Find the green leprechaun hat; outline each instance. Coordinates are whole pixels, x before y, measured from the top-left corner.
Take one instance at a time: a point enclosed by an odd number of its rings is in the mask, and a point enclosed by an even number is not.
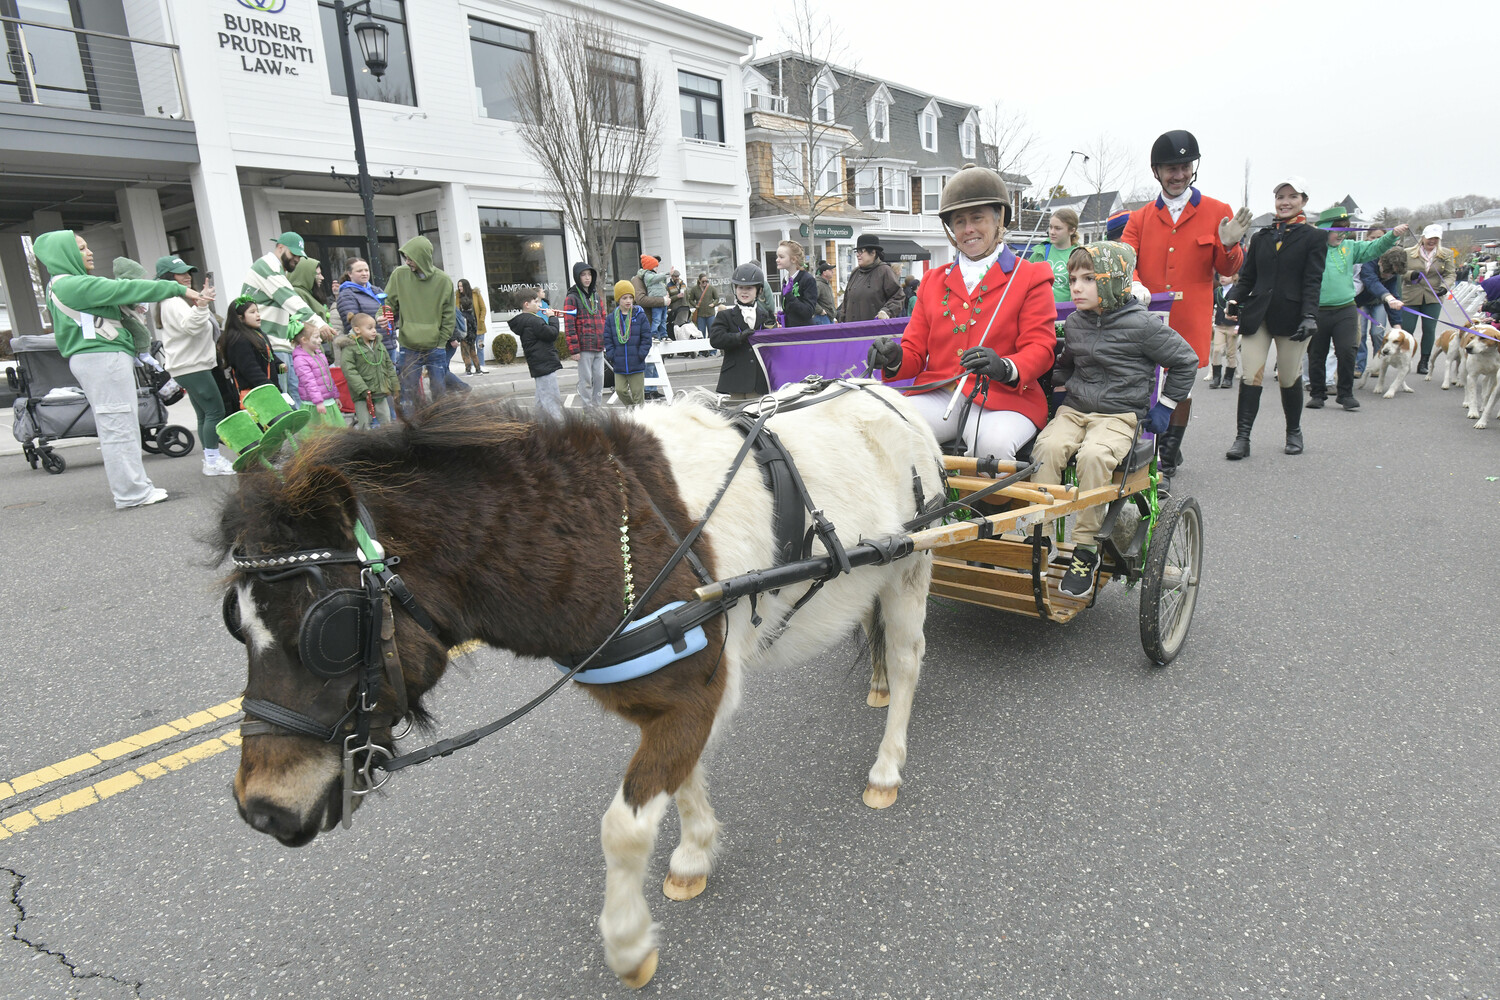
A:
[[[234,452],[237,457],[233,464],[236,471],[241,471],[244,467],[257,459],[261,455],[260,444],[264,431],[247,410],[240,410],[223,418],[217,425],[216,430],[221,444]]]

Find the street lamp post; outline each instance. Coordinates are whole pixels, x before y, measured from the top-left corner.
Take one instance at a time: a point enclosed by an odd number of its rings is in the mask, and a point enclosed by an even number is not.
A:
[[[351,121],[357,172],[357,184],[365,218],[367,246],[372,286],[384,281],[378,248],[379,240],[373,201],[374,192],[366,155],[349,36],[353,14],[363,8],[368,18],[355,27],[365,65],[379,79],[387,68],[388,29],[371,18],[371,0],[347,3],[342,0],[335,0],[334,6],[337,22],[340,48]]]

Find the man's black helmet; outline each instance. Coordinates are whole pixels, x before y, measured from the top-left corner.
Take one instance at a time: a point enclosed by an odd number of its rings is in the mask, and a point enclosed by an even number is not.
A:
[[[1173,130],[1163,134],[1156,139],[1151,150],[1151,166],[1158,166],[1189,163],[1200,159],[1198,143],[1193,134],[1185,130]]]
[[[736,286],[751,286],[760,287],[765,283],[764,272],[755,262],[748,262],[737,266],[732,275],[731,283]]]

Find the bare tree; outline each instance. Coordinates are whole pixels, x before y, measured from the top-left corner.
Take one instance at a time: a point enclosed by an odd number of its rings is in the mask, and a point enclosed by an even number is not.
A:
[[[1085,157],[1080,169],[1093,193],[1097,194],[1116,187],[1130,175],[1132,167],[1130,154],[1122,142],[1108,133],[1102,133],[1081,148]]]
[[[624,34],[613,29],[588,8],[576,17],[552,16],[537,34],[533,63],[517,71],[510,80],[510,93],[516,105],[520,137],[532,158],[544,169],[544,190],[560,209],[565,226],[578,238],[599,274],[608,273],[611,249],[623,221],[632,213],[633,203],[653,173],[663,130],[662,87],[657,74],[644,62],[627,54],[632,48]]]
[[[794,0],[792,16],[785,30],[786,55],[774,69],[782,107],[771,129],[780,135],[767,144],[775,196],[807,224],[809,258],[817,258],[816,220],[853,199],[854,191],[845,192],[846,173],[856,173],[872,128],[865,114],[865,94],[839,96],[833,66],[842,66],[847,82],[852,64],[840,31],[828,16],[810,0]],[[878,127],[889,128],[889,117]]]
[[[1032,167],[1039,136],[1023,111],[1010,108],[997,99],[981,112],[980,125],[984,143],[995,149],[995,162],[987,164],[1002,173],[1027,174]]]

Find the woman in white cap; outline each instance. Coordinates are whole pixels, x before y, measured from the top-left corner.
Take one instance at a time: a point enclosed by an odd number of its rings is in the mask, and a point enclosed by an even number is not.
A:
[[[1236,284],[1226,297],[1225,318],[1237,319],[1242,335],[1240,348],[1242,371],[1237,417],[1237,435],[1225,458],[1238,461],[1250,454],[1250,437],[1259,407],[1263,381],[1273,339],[1276,347],[1276,371],[1286,422],[1285,454],[1296,455],[1303,452],[1301,364],[1308,340],[1316,331],[1322,279],[1327,259],[1327,233],[1307,223],[1304,211],[1308,198],[1304,179],[1292,176],[1274,185],[1275,220],[1253,236]]]
[[[1442,228],[1435,224],[1426,227],[1418,244],[1407,250],[1408,267],[1403,286],[1402,297],[1405,308],[1400,317],[1401,326],[1409,333],[1415,332],[1420,312],[1422,325],[1421,348],[1418,374],[1427,374],[1436,333],[1437,319],[1441,312],[1441,299],[1453,282],[1455,271],[1454,253],[1441,245]]]

